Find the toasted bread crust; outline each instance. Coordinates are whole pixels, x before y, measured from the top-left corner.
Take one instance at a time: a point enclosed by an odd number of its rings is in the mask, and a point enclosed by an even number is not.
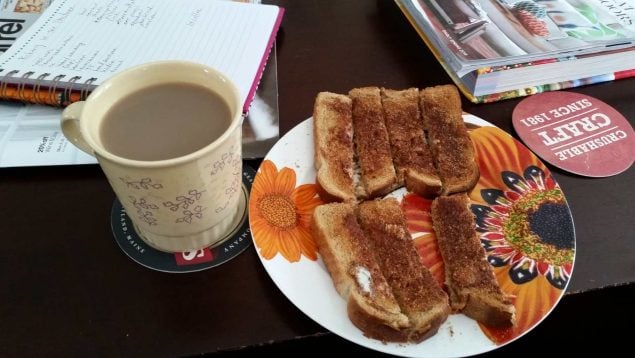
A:
[[[465,193],[439,197],[434,200],[431,209],[433,228],[436,234],[440,251],[445,265],[446,282],[450,295],[450,304],[452,308],[465,314],[488,326],[495,327],[508,327],[514,324],[515,308],[509,299],[502,291],[493,273],[492,267],[487,260],[485,251],[482,246],[476,232],[474,218],[469,206],[469,199]]]
[[[406,172],[405,179],[405,185],[408,191],[413,192],[423,197],[431,199],[439,195],[440,195],[442,186],[440,179],[430,176],[426,175],[422,175],[418,172],[410,170]]]
[[[316,97],[313,114],[316,179],[319,189],[318,193],[323,201],[329,202],[334,201],[351,201],[355,199],[353,176],[353,160],[354,156],[353,145],[352,108],[351,100],[347,96],[328,92],[321,92]]]
[[[430,332],[436,332],[440,324],[444,322],[450,312],[447,296],[436,282],[428,270],[422,263],[407,229],[404,217],[398,202],[393,198],[383,200],[367,201],[360,204],[358,208],[358,215],[360,224],[367,238],[369,238],[382,272],[403,312],[408,316],[411,326],[407,329],[409,341],[418,342],[429,336]]]
[[[352,323],[362,331],[365,336],[385,342],[408,342],[408,332],[401,327],[396,327],[393,325],[386,324],[386,320],[382,317],[375,315],[369,315],[367,305],[365,305],[366,300],[357,293],[352,293],[349,297],[347,304],[347,313]]]
[[[399,91],[382,88],[381,92],[385,123],[389,136],[393,161],[395,166],[398,181],[401,185],[405,184],[406,188],[410,191],[426,197],[435,197],[441,192],[441,182],[434,164],[431,152],[426,140],[419,108],[419,89],[413,88]]]
[[[437,168],[443,184],[441,195],[447,195],[452,193],[468,191],[472,189],[479,179],[479,170],[474,158],[474,148],[462,118],[461,101],[458,91],[454,85],[444,85],[422,89],[420,93],[420,105],[422,109],[425,126],[428,131],[429,144],[432,150]]]
[[[355,88],[349,92],[352,104],[353,125],[355,129],[354,138],[355,148],[362,175],[361,180],[368,195],[368,199],[384,195],[397,187],[397,179],[392,160],[388,135],[384,122],[380,91],[377,87]]]
[[[332,278],[336,290],[348,303],[348,312],[350,320],[369,337],[385,341],[390,340],[403,341],[400,331],[405,327],[409,326],[408,318],[402,314],[398,304],[376,261],[374,254],[356,219],[353,205],[348,203],[332,203],[319,206],[315,209],[312,221],[313,236],[316,241],[320,254]]]
[[[497,293],[485,295],[480,291],[468,290],[466,294],[468,301],[462,311],[466,315],[490,327],[501,328],[512,327],[515,323],[515,308],[507,296],[500,297]]]

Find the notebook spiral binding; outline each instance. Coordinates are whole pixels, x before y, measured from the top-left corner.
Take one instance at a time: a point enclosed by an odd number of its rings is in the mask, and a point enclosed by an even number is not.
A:
[[[15,74],[19,72],[20,71],[14,70],[9,72],[4,76],[0,79],[0,98],[7,99],[8,99],[7,88],[9,83],[5,80],[13,76]]]
[[[50,79],[52,73],[43,73],[39,75],[31,82],[31,78],[36,72],[30,71],[23,73],[19,78],[15,77],[20,71],[13,70],[0,77],[0,99],[26,102],[30,103],[50,105],[64,107],[74,102],[85,100],[88,96],[97,78],[91,77],[80,83],[82,76],[74,76],[66,81],[61,81],[67,76],[63,74],[56,75]],[[17,79],[17,81],[10,81],[13,79]],[[0,72],[4,71],[0,68]]]

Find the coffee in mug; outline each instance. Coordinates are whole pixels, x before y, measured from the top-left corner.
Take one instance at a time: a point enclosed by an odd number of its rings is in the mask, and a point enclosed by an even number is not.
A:
[[[107,151],[123,158],[148,161],[171,159],[197,151],[215,140],[227,130],[232,120],[229,106],[218,94],[203,86],[187,83],[174,82],[162,84],[140,90],[117,103],[107,111],[100,128],[100,140]]]
[[[241,127],[242,121],[242,102],[235,87],[227,77],[210,67],[185,61],[161,61],[138,66],[115,75],[96,88],[86,100],[72,104],[64,110],[62,117],[62,129],[66,137],[79,148],[96,157],[115,193],[131,219],[139,236],[151,246],[163,251],[176,252],[196,250],[219,243],[237,223],[246,204],[242,191]]]

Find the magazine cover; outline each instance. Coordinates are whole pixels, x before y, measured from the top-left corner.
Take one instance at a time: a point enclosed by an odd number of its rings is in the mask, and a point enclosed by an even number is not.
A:
[[[0,0],[0,11],[6,12],[29,13],[40,13],[48,7],[54,0]]]
[[[30,26],[49,5],[54,0],[0,0],[0,53],[5,52],[21,34],[25,32]]]

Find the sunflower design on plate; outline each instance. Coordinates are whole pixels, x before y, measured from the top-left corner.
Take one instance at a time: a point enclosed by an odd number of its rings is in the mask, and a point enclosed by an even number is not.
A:
[[[517,312],[517,325],[510,329],[496,330],[481,326],[485,334],[498,344],[506,342],[522,334],[541,320],[552,308],[563,294],[572,272],[575,246],[573,223],[564,195],[546,167],[526,148],[502,130],[494,127],[482,127],[469,131],[476,150],[476,157],[481,173],[479,181],[470,194],[471,208],[476,218],[477,231],[501,288],[514,299]],[[402,205],[409,228],[415,240],[415,245],[425,265],[430,268],[435,278],[443,285],[444,280],[443,265],[429,217],[431,201],[412,194],[405,196]]]
[[[322,203],[317,194],[315,184],[306,184],[296,187],[296,174],[294,170],[286,167],[279,171],[274,163],[269,160],[265,160],[259,170],[252,186],[249,205],[250,223],[256,245],[264,259],[270,260],[279,253],[290,262],[298,262],[302,255],[311,260],[317,260],[317,248],[311,236],[310,223],[314,208]]]

